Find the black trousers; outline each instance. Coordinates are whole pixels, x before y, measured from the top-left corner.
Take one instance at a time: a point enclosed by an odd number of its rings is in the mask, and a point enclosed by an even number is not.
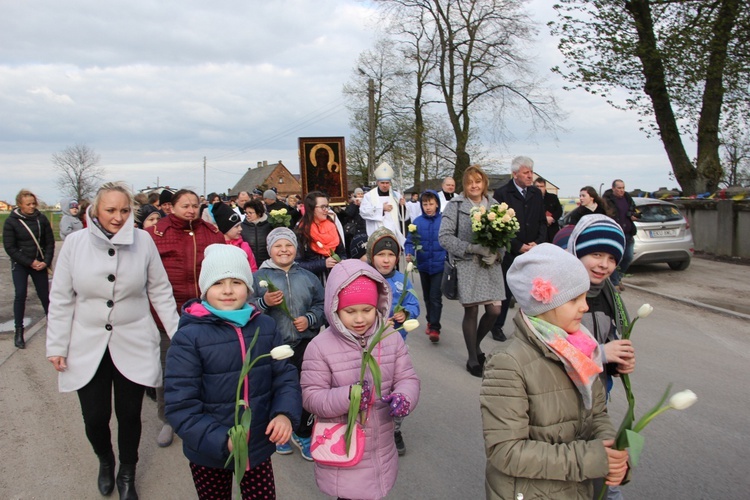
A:
[[[96,454],[100,456],[107,455],[112,451],[111,434],[109,424],[112,412],[112,395],[114,387],[114,404],[118,427],[118,445],[120,462],[126,464],[136,464],[138,460],[138,450],[141,434],[141,409],[145,387],[129,380],[117,370],[107,349],[93,378],[87,385],[77,391],[83,416],[86,434]]]
[[[11,265],[12,278],[15,291],[13,312],[14,310],[14,324],[15,328],[22,328],[28,289],[28,277],[31,276],[33,283],[46,315],[48,313],[49,301],[49,282],[48,271],[46,268],[41,271],[37,271],[12,260]]]
[[[426,319],[432,328],[439,332],[441,329],[440,321],[442,312],[442,293],[441,289],[443,272],[432,274],[428,274],[424,272],[419,273],[426,310]]]

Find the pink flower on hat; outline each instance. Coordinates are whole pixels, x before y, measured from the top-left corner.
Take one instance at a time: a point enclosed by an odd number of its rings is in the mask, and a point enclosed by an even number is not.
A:
[[[531,295],[535,299],[545,304],[550,303],[555,295],[558,294],[558,291],[551,282],[542,278],[535,278],[532,283]]]

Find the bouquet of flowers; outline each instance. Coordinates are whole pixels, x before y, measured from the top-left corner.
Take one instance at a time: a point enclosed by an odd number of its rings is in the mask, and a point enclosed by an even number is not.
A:
[[[351,386],[350,399],[347,420],[347,427],[345,437],[346,454],[349,452],[352,434],[354,429],[356,420],[361,413],[361,405],[363,393],[363,387],[366,387],[365,374],[367,368],[369,367],[372,374],[374,387],[377,397],[381,398],[381,372],[377,361],[372,354],[373,351],[380,341],[398,331],[394,330],[383,335],[386,330],[392,327],[392,321],[385,321],[372,338],[370,344],[363,349],[362,360],[360,372],[359,382]],[[408,332],[413,330],[419,326],[418,320],[414,319],[409,319],[398,329],[403,329]]]
[[[472,222],[472,243],[478,244],[487,247],[494,253],[503,248],[510,252],[510,242],[516,235],[520,228],[514,209],[508,207],[506,203],[500,204],[492,204],[488,211],[484,206],[474,207],[470,210],[470,215]],[[483,265],[487,266],[487,262]]]
[[[252,413],[248,401],[241,398],[241,390],[246,378],[255,364],[262,358],[269,357],[275,360],[281,360],[293,356],[294,350],[288,345],[284,345],[273,348],[269,353],[252,358],[250,354],[257,340],[259,333],[259,327],[255,332],[244,359],[237,387],[234,422],[228,433],[232,443],[232,450],[226,462],[225,467],[234,461],[234,476],[239,486],[248,466],[248,437],[251,423]],[[244,410],[240,417],[240,409],[244,406]]]
[[[272,210],[269,212],[268,219],[269,223],[273,228],[280,227],[289,227],[291,223],[291,216],[288,212],[286,208],[282,208],[277,210]]]

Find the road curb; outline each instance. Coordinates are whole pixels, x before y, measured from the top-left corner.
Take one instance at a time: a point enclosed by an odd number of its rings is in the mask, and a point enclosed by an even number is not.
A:
[[[26,330],[24,336],[26,343],[39,331],[46,325],[46,317],[44,317],[38,321]],[[16,353],[19,349],[15,347],[9,352],[4,358],[0,359],[0,366],[2,366],[12,355]]]
[[[624,286],[640,291],[651,294],[674,301],[698,307],[722,314],[742,319],[746,319],[750,320],[750,315],[714,306],[689,299],[682,298],[655,291],[651,289],[631,284],[623,283]]]

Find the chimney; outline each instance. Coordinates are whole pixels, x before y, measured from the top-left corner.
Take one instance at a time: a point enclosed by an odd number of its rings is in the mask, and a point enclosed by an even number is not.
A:
[[[263,167],[267,167],[268,166],[268,162],[265,160],[262,162],[263,166]]]
[[[257,167],[259,168],[263,166],[263,162],[259,162],[261,161],[257,162]]]

